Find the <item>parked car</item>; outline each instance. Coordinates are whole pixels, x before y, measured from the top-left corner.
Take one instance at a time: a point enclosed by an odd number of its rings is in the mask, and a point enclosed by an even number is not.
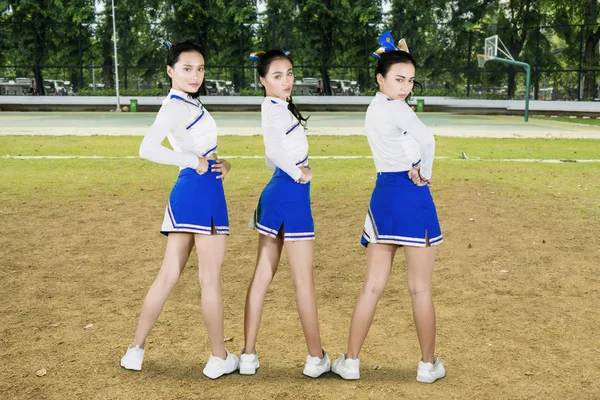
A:
[[[357,83],[356,81],[344,80],[331,79],[332,94],[335,95],[349,96],[354,95],[358,95],[359,93]]]
[[[211,80],[207,79],[204,84],[206,88],[209,95],[215,95],[219,96],[228,95],[234,95],[234,89],[233,85],[231,81],[217,80]]]
[[[8,80],[4,78],[0,78],[0,95],[13,96],[27,96],[33,94],[33,89],[35,86],[32,79],[28,78],[17,78],[16,81],[12,80]]]

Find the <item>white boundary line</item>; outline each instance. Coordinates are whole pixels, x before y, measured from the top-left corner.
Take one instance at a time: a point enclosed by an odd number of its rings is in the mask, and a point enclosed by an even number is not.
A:
[[[533,163],[537,162],[544,163],[599,163],[600,159],[453,159],[456,161],[481,161],[504,162],[518,162]]]
[[[463,159],[445,156],[439,156],[434,159],[449,159],[455,161],[480,161],[503,162],[520,162],[533,163],[537,162],[544,163],[600,163],[600,159],[508,159],[504,158],[492,159]],[[11,155],[7,154],[7,155],[0,156],[1,159],[53,159],[138,159],[141,157],[135,156],[51,156],[29,156]],[[310,159],[372,159],[372,156],[351,156],[334,155],[330,156],[310,156]],[[256,155],[252,156],[229,156],[225,155],[221,158],[228,159],[262,159],[265,157]]]
[[[139,159],[139,156],[68,156],[20,156],[8,154],[0,157],[4,159]],[[369,159],[373,156],[337,156],[311,156],[310,159]],[[226,155],[220,157],[226,159],[261,159],[265,157],[256,155],[250,156],[230,156]],[[444,159],[449,157],[440,157]]]

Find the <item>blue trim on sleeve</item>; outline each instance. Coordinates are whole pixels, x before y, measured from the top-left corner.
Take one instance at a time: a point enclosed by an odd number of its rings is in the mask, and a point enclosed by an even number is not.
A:
[[[296,166],[298,166],[305,163],[308,160],[309,156],[307,155],[304,159],[296,163]]]
[[[205,157],[209,154],[217,149],[218,145],[215,145],[215,146],[207,151],[203,154],[203,157]]]

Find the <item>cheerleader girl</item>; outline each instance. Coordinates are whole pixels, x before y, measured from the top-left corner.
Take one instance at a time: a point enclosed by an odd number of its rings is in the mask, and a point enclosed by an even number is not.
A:
[[[259,366],[258,356],[255,347],[265,296],[279,264],[282,248],[286,248],[296,293],[296,302],[308,349],[303,374],[315,378],[330,370],[330,359],[321,346],[313,271],[313,250],[314,226],[310,203],[310,182],[312,175],[308,162],[308,145],[303,125],[306,120],[296,108],[291,99],[291,92],[294,78],[292,69],[293,65],[288,51],[271,50],[267,52],[252,53],[250,59],[258,62],[258,74],[265,91],[265,97],[261,107],[262,129],[265,145],[267,166],[275,171],[262,193],[251,225],[259,232],[256,268],[247,293],[244,325],[245,345],[240,358],[240,374],[254,374]]]
[[[373,54],[378,60],[376,75],[379,91],[368,107],[365,123],[367,135],[377,171],[377,181],[372,195],[361,241],[368,251],[366,276],[352,316],[347,353],[333,363],[332,371],[345,379],[359,379],[359,353],[372,322],[378,300],[384,289],[390,273],[394,256],[398,247],[403,247],[407,263],[407,282],[412,301],[412,310],[422,355],[417,368],[417,382],[431,383],[445,376],[445,370],[441,360],[435,354],[435,314],[431,292],[431,282],[434,265],[436,246],[443,241],[434,203],[430,191],[430,184],[435,147],[434,137],[405,101],[412,90],[415,82],[415,63],[403,39],[395,48],[390,32],[386,32],[378,39],[382,47]]]
[[[121,367],[132,370],[141,370],[145,340],[154,326],[167,299],[178,279],[195,244],[198,255],[202,313],[211,345],[211,355],[202,373],[213,379],[237,370],[240,359],[225,349],[224,338],[223,306],[221,292],[221,265],[224,257],[227,237],[229,230],[227,207],[222,183],[231,167],[228,161],[217,158],[217,128],[214,120],[198,99],[200,87],[204,78],[204,59],[199,47],[189,40],[172,46],[168,43],[167,73],[170,77],[172,88],[159,111],[155,121],[142,141],[140,148],[140,157],[162,164],[179,166],[180,170],[178,178],[171,192],[164,216],[161,233],[167,236],[166,252],[161,268],[144,301],[133,341],[121,361]],[[174,150],[161,146],[166,135]]]

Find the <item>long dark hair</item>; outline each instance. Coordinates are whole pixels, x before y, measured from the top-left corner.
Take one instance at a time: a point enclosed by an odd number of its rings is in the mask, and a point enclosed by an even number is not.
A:
[[[375,72],[375,77],[377,80],[377,75],[380,74],[385,78],[390,70],[391,66],[397,63],[407,63],[411,64],[416,68],[417,66],[415,61],[411,54],[407,52],[399,50],[394,51],[390,51],[380,54]],[[414,83],[414,87],[419,87],[422,93],[423,89],[421,84],[415,80]],[[411,93],[406,98],[407,102],[411,99]]]
[[[277,59],[288,59],[293,66],[293,62],[289,55],[280,50],[270,50],[265,53],[258,56],[257,72],[260,77],[264,78],[266,77],[272,62]],[[301,124],[305,127],[309,117],[303,117],[299,110],[296,107],[292,100],[291,94],[288,100],[288,109]],[[266,94],[266,88],[265,90],[265,96]]]
[[[173,68],[178,61],[180,54],[186,52],[196,52],[203,56],[201,49],[198,45],[188,39],[187,41],[182,42],[172,45],[168,48],[167,65]],[[196,93],[189,93],[191,98],[196,99],[200,96],[201,86]],[[168,76],[171,87],[172,85],[172,78]]]

